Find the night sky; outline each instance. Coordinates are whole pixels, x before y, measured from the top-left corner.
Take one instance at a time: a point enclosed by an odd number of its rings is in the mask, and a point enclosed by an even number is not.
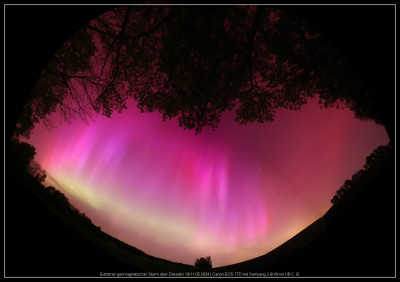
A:
[[[36,126],[29,142],[37,149],[36,159],[48,175],[46,183],[60,189],[80,211],[84,213],[105,232],[144,251],[151,255],[182,263],[193,264],[197,257],[211,256],[214,267],[240,262],[267,253],[292,237],[324,214],[331,206],[330,200],[341,185],[363,166],[366,157],[378,146],[387,144],[389,139],[384,128],[373,123],[354,118],[354,113],[347,109],[320,109],[317,100],[312,100],[299,111],[278,110],[272,123],[252,124],[241,126],[234,121],[234,112],[225,112],[217,130],[206,128],[197,136],[193,131],[180,129],[177,120],[163,121],[160,113],[140,113],[134,101],[130,99],[127,110],[108,118],[101,115],[87,125],[80,121],[58,124],[58,113],[53,114],[52,118],[58,126],[50,130],[41,125]]]

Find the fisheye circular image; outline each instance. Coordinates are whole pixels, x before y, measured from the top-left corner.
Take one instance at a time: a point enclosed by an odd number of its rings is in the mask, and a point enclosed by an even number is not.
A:
[[[14,207],[13,197],[20,197],[32,206],[32,215],[50,230],[48,240],[55,240],[53,251],[59,254],[83,251],[68,259],[81,267],[70,268],[60,262],[20,272],[25,276],[166,277],[276,277],[391,275],[394,268],[385,261],[385,268],[344,266],[342,270],[328,261],[329,256],[345,261],[362,256],[360,239],[366,230],[388,240],[378,247],[371,242],[370,251],[382,255],[392,251],[392,221],[385,226],[383,216],[389,221],[392,215],[394,170],[394,122],[389,119],[374,91],[351,60],[320,31],[301,18],[272,5],[164,5],[147,3],[133,5],[113,6],[79,28],[55,52],[30,90],[6,150],[6,190],[14,189],[4,203]],[[18,276],[20,260],[10,255],[10,276]],[[19,243],[9,243],[9,253],[17,254]],[[17,230],[14,223],[8,230]]]

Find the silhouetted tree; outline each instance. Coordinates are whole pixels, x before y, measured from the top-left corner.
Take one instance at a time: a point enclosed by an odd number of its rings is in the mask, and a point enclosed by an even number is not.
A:
[[[27,172],[31,174],[31,175],[35,177],[35,179],[41,183],[46,179],[46,171],[41,169],[41,166],[34,160],[33,159],[27,169]]]
[[[336,204],[338,202],[339,198],[336,194],[331,200],[332,205],[333,204]]]
[[[25,142],[20,142],[17,138],[12,138],[10,143],[6,152],[6,166],[8,170],[15,174],[20,174],[28,169],[35,156],[36,152],[35,148],[31,145]]]
[[[340,199],[344,194],[343,190],[339,189],[340,190],[337,190],[336,194]]]
[[[212,264],[211,257],[209,256],[205,257],[207,258],[201,257],[203,258],[197,258],[195,262],[195,267],[199,268],[200,269],[210,269],[212,268]]]
[[[346,180],[342,187],[344,191],[348,191],[352,185],[352,181],[350,180]]]
[[[358,171],[352,176],[352,181],[353,183],[357,182],[364,174],[366,172],[362,169]]]
[[[50,192],[48,193],[54,193],[56,190],[57,189],[52,186],[49,186],[45,188]]]
[[[59,207],[64,210],[70,210],[70,204],[68,199],[63,193],[58,190],[55,190],[52,194],[52,199],[56,204]]]
[[[370,176],[373,169],[378,166],[380,162],[393,153],[393,147],[390,142],[388,145],[382,146],[377,147],[370,155],[366,157],[366,162],[363,169],[359,170],[352,176],[352,180],[346,180],[339,190],[337,190],[335,196],[331,200],[331,204],[335,204],[355,186],[360,184],[360,182],[365,181],[366,177]]]
[[[114,111],[120,112],[126,108],[126,100],[131,97],[135,98],[140,109],[147,112],[159,111],[165,119],[177,118],[181,127],[195,130],[197,134],[206,126],[217,128],[222,111],[235,110],[236,121],[241,124],[272,121],[277,108],[297,110],[310,98],[319,96],[322,107],[349,107],[359,119],[371,119],[380,124],[380,119],[374,111],[369,95],[352,71],[346,59],[333,49],[322,35],[303,22],[281,11],[262,6],[128,6],[117,8],[98,17],[85,26],[63,45],[48,65],[34,88],[16,128],[16,134],[29,137],[32,126],[40,120],[52,127],[48,114],[58,110],[65,121],[77,116],[85,120],[92,118],[97,113],[110,117]]]
[[[390,144],[385,146],[380,146],[375,149],[370,155],[366,157],[366,162],[364,166],[364,169],[367,170],[371,168],[375,163],[379,161],[383,158],[394,149],[393,148]]]

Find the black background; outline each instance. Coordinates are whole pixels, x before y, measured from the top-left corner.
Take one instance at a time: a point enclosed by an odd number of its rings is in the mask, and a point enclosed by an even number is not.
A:
[[[288,6],[273,6],[304,20],[323,33],[346,56],[367,84],[375,98],[377,108],[384,115],[390,135],[394,136],[395,99],[394,88],[394,34],[394,6],[340,5],[307,5],[299,6],[292,5]],[[61,45],[83,25],[114,6],[89,5],[70,6],[6,5],[5,10],[5,140],[7,145],[27,96],[47,63]],[[80,238],[72,236],[73,232],[47,214],[44,207],[38,207],[37,201],[28,193],[18,193],[19,185],[12,179],[6,177],[6,251],[9,246],[6,256],[6,274],[11,276],[38,275],[46,276],[53,275],[96,275],[102,262],[112,267],[116,262],[84,242]],[[392,180],[382,185],[393,189]],[[359,239],[364,243],[370,242],[373,238]],[[19,250],[24,250],[23,254],[14,252],[20,244]],[[121,266],[120,271],[129,271],[127,266]],[[369,255],[374,259],[373,253]]]

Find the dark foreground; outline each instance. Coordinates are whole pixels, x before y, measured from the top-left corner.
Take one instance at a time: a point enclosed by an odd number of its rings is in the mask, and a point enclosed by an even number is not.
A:
[[[358,277],[385,276],[394,276],[395,268],[394,261],[395,249],[394,224],[395,218],[394,159],[390,158],[374,178],[370,181],[362,194],[345,209],[329,211],[322,220],[317,221],[314,225],[271,253],[249,261],[225,267],[212,269],[217,272],[258,272],[297,273],[301,276],[354,276]],[[125,263],[78,233],[73,227],[67,225],[57,216],[32,192],[16,179],[6,175],[6,213],[5,276],[22,276],[35,277],[39,276],[70,277],[86,276],[99,277],[102,273],[126,273],[156,271],[158,265],[163,265],[163,271],[168,271],[169,265],[147,257],[144,265],[141,257],[133,264]],[[177,271],[176,265],[171,263],[170,271]],[[182,272],[187,266],[182,265]]]
[[[394,157],[392,156],[379,168],[376,175],[365,185],[360,193],[345,205],[330,209],[325,215],[287,242],[266,255],[242,263],[214,269],[216,271],[246,271],[270,273],[277,276],[286,274],[315,277],[395,277],[395,174]]]

